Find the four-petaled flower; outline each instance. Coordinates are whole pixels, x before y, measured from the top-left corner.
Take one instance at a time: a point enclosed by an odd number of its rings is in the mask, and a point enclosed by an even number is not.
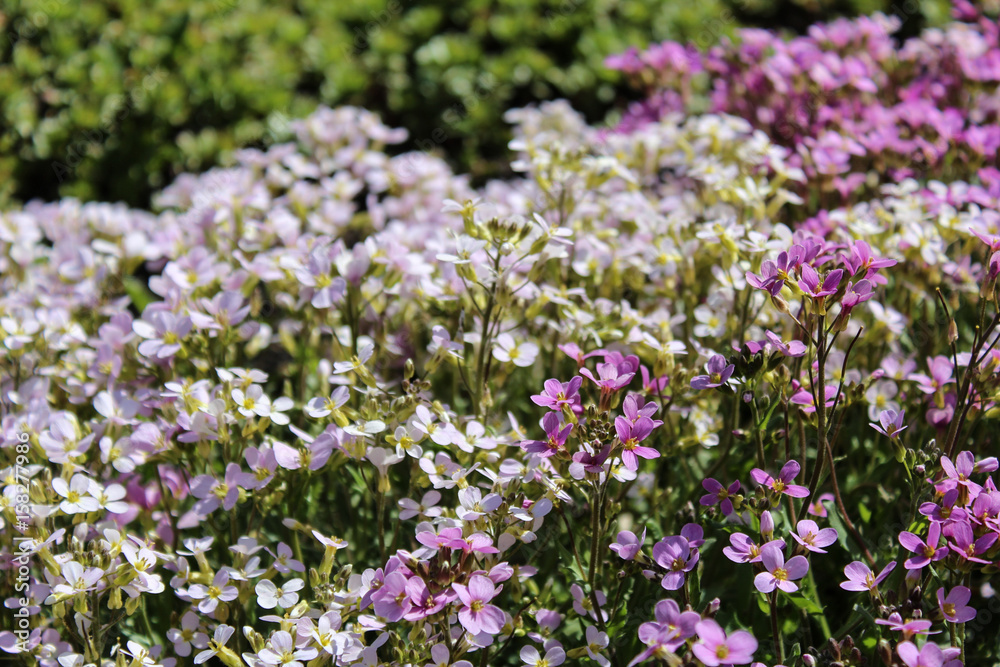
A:
[[[761,469],[755,468],[751,470],[751,477],[756,482],[771,489],[777,495],[785,494],[795,498],[806,498],[809,494],[809,488],[791,483],[798,474],[801,468],[797,461],[789,460],[782,468],[777,478],[773,478]]]
[[[797,591],[799,586],[793,582],[807,575],[809,567],[807,559],[803,556],[795,556],[786,563],[781,549],[774,544],[767,544],[761,550],[761,561],[767,571],[759,573],[754,580],[755,588],[764,593],[770,593],[777,588],[789,593]]]
[[[877,593],[877,586],[892,572],[896,565],[896,561],[889,561],[877,576],[873,572],[867,565],[860,561],[854,561],[845,567],[844,572],[848,579],[847,581],[841,582],[840,587],[845,590],[852,591],[868,591],[872,593]]]
[[[497,588],[488,577],[480,575],[471,575],[467,585],[457,583],[451,584],[462,605],[459,609],[458,614],[459,621],[466,630],[474,636],[484,632],[491,635],[499,634],[505,623],[505,616],[502,610],[490,603],[503,587]]]
[[[735,364],[728,364],[726,358],[721,355],[713,355],[706,365],[707,374],[696,376],[692,379],[690,385],[692,389],[700,390],[720,387],[729,383],[735,369]]]

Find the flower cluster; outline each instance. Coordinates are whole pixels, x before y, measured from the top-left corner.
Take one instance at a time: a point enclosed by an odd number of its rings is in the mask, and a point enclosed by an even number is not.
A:
[[[783,77],[824,87],[841,115],[819,114],[790,148],[761,128],[774,121],[717,114],[668,114],[619,133],[591,126],[563,102],[510,111],[514,177],[477,186],[432,155],[394,151],[406,135],[359,108],[321,109],[294,124],[294,142],[236,153],[234,167],[181,176],[159,194],[155,213],[69,200],[0,213],[0,466],[3,575],[15,584],[0,649],[43,667],[184,665],[482,665],[777,664],[987,664],[999,656],[985,608],[996,599],[989,581],[999,562],[995,445],[1000,363],[997,277],[1000,272],[1000,182],[974,138],[996,115],[988,90],[996,31],[981,21],[926,35],[895,53],[873,19],[818,28],[789,44],[757,32],[708,54],[710,73],[731,62],[719,86],[752,77],[769,104],[801,102]],[[866,80],[917,105],[892,117],[901,122],[954,93],[962,128],[938,114],[949,138],[942,164],[885,185],[839,209],[822,179],[851,176],[816,162],[835,132],[861,134],[844,119],[867,104]],[[694,75],[702,56],[663,46],[669,60]],[[864,117],[886,131],[897,121]]]

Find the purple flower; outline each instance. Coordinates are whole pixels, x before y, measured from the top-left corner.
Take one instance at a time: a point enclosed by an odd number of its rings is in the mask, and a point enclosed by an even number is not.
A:
[[[710,493],[701,497],[700,504],[704,506],[712,506],[719,503],[723,515],[727,516],[733,513],[734,509],[733,504],[730,498],[740,492],[741,488],[741,483],[737,480],[730,484],[728,488],[723,486],[720,482],[712,478],[708,478],[702,481],[703,488]]]
[[[818,553],[827,553],[823,548],[836,542],[838,537],[838,533],[836,529],[832,528],[819,529],[817,523],[811,520],[800,520],[796,527],[798,532],[792,533],[792,537],[800,544],[810,551]]]
[[[746,535],[742,533],[735,533],[730,536],[730,546],[724,548],[723,553],[731,560],[737,563],[760,562],[761,560],[763,547],[773,545],[782,550],[785,546],[784,540],[773,540],[763,545],[759,545]]]
[[[546,433],[547,438],[543,441],[525,441],[520,444],[527,452],[537,454],[542,457],[550,457],[564,449],[566,440],[573,428],[572,422],[561,428],[560,414],[556,412],[549,412],[542,418],[542,425]]]
[[[898,437],[899,433],[907,427],[903,422],[905,410],[902,410],[897,413],[895,410],[888,409],[881,411],[879,418],[880,424],[870,423],[870,426],[877,431],[890,438],[894,439]]]
[[[653,560],[668,571],[661,581],[662,587],[667,590],[678,590],[683,586],[687,572],[691,571],[697,564],[699,559],[699,553],[696,549],[692,550],[687,539],[680,536],[670,536],[664,538],[653,547]]]
[[[828,516],[828,510],[824,503],[834,501],[834,496],[830,493],[824,493],[807,506],[807,511],[810,515],[817,516],[824,518]]]
[[[407,587],[407,577],[399,570],[386,574],[382,585],[372,596],[375,611],[377,615],[391,622],[397,622],[410,612],[412,605]]]
[[[620,531],[617,536],[617,542],[611,544],[610,549],[617,554],[624,560],[633,560],[642,547],[646,533],[644,528],[641,538],[637,538],[631,531]]]
[[[192,328],[192,321],[187,316],[183,316],[164,310],[156,310],[151,312],[147,309],[146,320],[137,320],[132,323],[133,331],[146,340],[138,345],[138,352],[147,358],[166,359],[173,357],[181,348],[181,342],[190,332]]]
[[[625,467],[633,471],[638,470],[638,457],[652,459],[660,457],[659,452],[653,448],[639,445],[652,431],[655,423],[648,417],[640,416],[634,424],[625,417],[620,416],[615,418],[615,429],[623,448],[621,456]]]
[[[575,375],[569,382],[561,383],[556,379],[550,379],[545,381],[542,394],[530,396],[531,400],[537,405],[558,411],[565,406],[572,406],[579,401],[579,391],[583,378]]]
[[[747,281],[752,287],[766,291],[773,296],[777,296],[794,271],[800,264],[802,260],[803,248],[799,245],[794,245],[787,251],[782,251],[778,256],[776,261],[766,260],[762,263],[760,276],[750,272],[746,272],[745,277]]]
[[[971,595],[970,589],[963,586],[956,586],[945,596],[943,587],[938,589],[936,595],[939,607],[945,619],[953,623],[964,623],[976,618],[976,610],[968,605]]]
[[[799,288],[808,296],[814,299],[821,299],[836,293],[839,287],[843,274],[843,269],[835,269],[828,274],[821,285],[819,275],[811,266],[806,264],[801,267],[801,273],[802,277],[798,283]]]
[[[638,636],[643,643],[651,646],[658,645],[663,646],[670,651],[674,651],[696,634],[696,626],[701,620],[701,616],[697,612],[691,611],[681,612],[679,606],[674,600],[666,599],[657,603],[654,610],[656,621],[644,623],[639,627]]]
[[[963,560],[988,565],[990,561],[981,557],[990,549],[997,540],[998,536],[996,532],[989,532],[976,539],[971,525],[967,522],[951,522],[944,529],[945,534],[951,538],[947,543],[951,551],[959,555]],[[941,525],[934,523],[932,527]]]
[[[951,360],[944,356],[939,356],[932,358],[928,358],[927,361],[930,375],[919,373],[912,373],[906,379],[919,383],[917,388],[923,393],[928,394],[933,394],[947,385],[955,382],[953,375],[953,365]]]
[[[867,565],[860,561],[854,561],[845,567],[844,573],[848,578],[848,580],[840,583],[840,587],[845,590],[852,591],[862,591],[877,592],[877,586],[892,572],[896,565],[896,561],[890,561],[876,577],[872,571]]]
[[[409,612],[404,616],[405,620],[414,621],[429,617],[443,609],[448,600],[446,595],[432,595],[424,580],[417,575],[409,579],[406,584],[406,590],[412,606]]]
[[[970,494],[975,495],[982,489],[981,485],[971,481],[970,477],[975,471],[975,460],[973,454],[968,451],[962,451],[957,457],[954,464],[948,456],[942,456],[940,463],[946,477],[943,481],[943,489],[957,488],[962,498],[967,498]]]
[[[755,588],[764,593],[769,593],[778,588],[786,592],[791,593],[798,590],[798,585],[792,582],[805,576],[809,568],[808,560],[802,556],[794,556],[786,564],[782,550],[775,545],[770,543],[761,548],[761,561],[767,571],[758,574],[754,580]]]
[[[735,369],[735,364],[727,364],[726,358],[720,355],[713,355],[706,365],[707,375],[696,376],[691,381],[690,385],[692,389],[700,390],[719,387],[727,383],[731,377]]]
[[[636,394],[629,394],[623,402],[622,407],[623,414],[631,423],[635,424],[643,417],[648,418],[652,421],[654,428],[662,425],[663,421],[652,419],[658,409],[658,405],[654,402],[644,402],[642,398]]]
[[[968,514],[964,509],[954,506],[959,498],[959,489],[949,489],[942,497],[939,503],[927,502],[920,505],[919,510],[921,514],[928,517],[932,522],[945,523],[956,521],[965,522],[968,518]],[[987,494],[980,494],[976,500],[992,501],[992,497]]]
[[[711,619],[706,619],[699,622],[696,626],[696,631],[700,640],[692,647],[695,657],[708,667],[717,667],[721,665],[749,664],[753,659],[753,655],[758,646],[758,642],[749,632],[742,630],[737,631],[728,636],[717,622]]]
[[[856,284],[849,281],[846,291],[841,301],[843,315],[849,314],[853,308],[860,304],[873,298],[874,294],[872,284],[869,280],[861,280]]]
[[[230,577],[227,571],[221,570],[216,573],[210,586],[206,586],[199,584],[192,585],[188,590],[188,595],[194,600],[199,600],[198,609],[202,614],[210,614],[214,612],[220,602],[228,602],[234,600],[238,597],[238,589],[234,586],[228,585]]]
[[[611,363],[598,363],[597,366],[598,377],[595,378],[591,371],[587,368],[581,368],[580,373],[601,388],[602,394],[612,393],[621,389],[628,385],[635,375],[635,371],[629,371],[630,365],[626,363],[617,366]]]
[[[688,523],[683,526],[680,531],[680,536],[687,540],[692,549],[696,549],[704,544],[704,530],[699,524],[693,523]]]
[[[937,644],[927,643],[920,649],[910,641],[905,641],[898,644],[896,650],[900,658],[907,667],[962,667],[961,661],[956,659],[960,654],[961,649],[957,648],[941,649]]]
[[[526,646],[522,648],[519,655],[523,663],[531,667],[556,667],[564,663],[566,658],[565,649],[553,640],[551,645],[545,644],[546,650],[544,658],[534,646]]]
[[[463,606],[458,610],[458,618],[463,627],[472,635],[477,635],[484,632],[491,635],[499,634],[505,623],[505,616],[502,610],[490,603],[503,587],[497,588],[488,577],[481,575],[471,575],[467,585],[455,583],[452,586]]]
[[[808,348],[802,341],[796,340],[792,340],[786,343],[776,334],[768,330],[765,333],[766,343],[786,356],[793,357],[799,357],[804,355]]]
[[[809,488],[791,483],[798,474],[801,468],[797,461],[789,460],[782,468],[777,478],[773,478],[761,469],[755,468],[751,470],[751,478],[760,485],[766,486],[778,495],[785,494],[795,498],[806,498],[809,494]]]
[[[932,623],[930,620],[920,619],[904,621],[899,613],[893,612],[888,619],[875,619],[876,624],[888,626],[893,631],[901,632],[904,639],[920,634],[927,635],[940,633],[937,631],[931,631]]]
[[[897,264],[897,260],[891,259],[879,258],[872,254],[870,246],[864,240],[855,240],[849,245],[851,252],[850,257],[844,258],[844,263],[851,271],[851,275],[857,275],[862,271],[866,272],[863,278],[872,279],[880,268],[887,268]]]
[[[920,569],[933,561],[941,560],[948,554],[948,547],[943,546],[938,549],[937,545],[940,539],[941,531],[941,524],[931,523],[929,530],[927,540],[923,540],[913,533],[903,530],[898,537],[900,544],[905,548],[916,555],[904,562],[905,569]]]

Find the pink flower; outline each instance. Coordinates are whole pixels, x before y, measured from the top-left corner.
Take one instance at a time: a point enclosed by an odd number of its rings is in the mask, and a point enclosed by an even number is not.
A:
[[[726,358],[721,355],[713,355],[705,367],[709,374],[694,377],[691,381],[690,385],[692,389],[700,390],[719,387],[727,383],[730,379],[735,369],[735,364],[727,364]]]
[[[810,265],[806,264],[801,267],[802,278],[798,282],[799,288],[808,296],[814,299],[820,299],[835,294],[839,287],[843,274],[843,269],[835,269],[828,274],[821,285],[819,275]]]
[[[712,506],[718,503],[723,514],[727,516],[733,513],[734,509],[733,504],[730,498],[740,492],[741,488],[741,483],[737,480],[731,483],[728,488],[723,486],[720,482],[712,478],[708,478],[702,481],[703,488],[710,493],[701,497],[700,504],[704,506]]]
[[[691,611],[681,612],[677,602],[668,598],[657,603],[654,613],[657,621],[644,623],[639,627],[638,636],[643,643],[650,646],[659,645],[665,646],[669,651],[674,651],[696,634],[696,626],[701,620],[701,616],[697,612]]]
[[[551,456],[564,449],[566,440],[573,428],[572,422],[561,428],[560,412],[549,412],[542,418],[542,425],[546,432],[547,439],[543,441],[525,441],[520,444],[526,452],[533,453],[546,458]]]
[[[491,635],[497,635],[501,630],[505,622],[505,614],[497,607],[488,603],[502,590],[503,586],[497,588],[489,578],[481,575],[472,575],[469,579],[468,586],[456,583],[451,586],[457,594],[463,606],[459,609],[458,614],[459,621],[466,630],[474,636],[484,632]]]
[[[881,412],[879,416],[879,424],[871,423],[869,424],[872,428],[886,436],[893,439],[897,438],[900,432],[908,427],[903,424],[905,410],[902,410],[897,413],[895,410],[888,409]]]
[[[902,546],[917,555],[906,560],[903,566],[907,569],[920,569],[931,562],[940,560],[948,554],[947,546],[937,547],[940,539],[941,525],[933,522],[930,526],[926,542],[913,533],[903,530],[898,537],[899,541]]]
[[[983,564],[990,564],[989,560],[981,557],[990,549],[997,540],[998,536],[996,532],[989,532],[976,539],[972,527],[969,523],[956,521],[947,525],[944,530],[946,534],[950,539],[947,544],[949,549],[958,555],[963,560]],[[934,523],[931,527],[941,525]]]
[[[407,577],[399,570],[386,574],[382,585],[372,596],[375,612],[380,616],[391,622],[399,621],[409,612],[412,606],[407,588]]]
[[[818,553],[827,553],[823,548],[836,542],[838,537],[838,532],[833,528],[829,528],[819,529],[817,524],[811,520],[800,520],[796,527],[798,532],[792,533],[792,537],[800,544],[810,551]]]
[[[922,393],[929,394],[934,394],[940,389],[947,385],[955,382],[953,375],[953,365],[951,360],[944,356],[935,356],[937,357],[927,359],[928,367],[930,375],[915,373],[909,375],[907,379],[918,383],[918,388]]]
[[[973,454],[968,451],[962,451],[957,457],[954,464],[948,456],[942,456],[940,462],[946,477],[943,481],[942,487],[946,490],[953,488],[957,488],[962,496],[967,498],[969,494],[975,495],[982,489],[981,485],[971,481],[970,477],[975,471],[975,460]]]
[[[708,667],[717,667],[721,665],[749,664],[753,659],[753,654],[758,646],[758,642],[749,632],[741,630],[735,632],[728,636],[717,622],[711,619],[705,619],[696,624],[696,630],[699,640],[693,647],[694,656]]]
[[[920,634],[925,635],[936,634],[940,631],[931,631],[932,621],[924,619],[909,620],[904,622],[900,614],[895,612],[890,615],[888,619],[875,619],[876,624],[888,626],[893,631],[901,632],[904,639],[908,639],[913,636]]]
[[[655,423],[648,417],[640,416],[634,424],[626,418],[620,416],[615,418],[615,429],[623,448],[621,456],[625,467],[633,471],[638,470],[638,457],[652,459],[660,457],[659,452],[653,448],[639,445],[652,431]]]
[[[872,254],[870,246],[864,240],[855,240],[849,245],[851,252],[850,257],[844,258],[844,263],[851,271],[851,275],[857,275],[863,271],[865,272],[864,279],[872,279],[879,269],[893,266],[897,264],[897,260],[892,259],[880,258]]]
[[[662,587],[667,590],[678,590],[683,586],[687,572],[691,571],[696,566],[699,559],[699,553],[696,549],[692,549],[687,539],[681,536],[670,536],[664,538],[653,547],[653,560],[668,571],[661,581]]]
[[[796,556],[790,559],[786,565],[782,550],[775,545],[769,544],[763,547],[761,551],[761,561],[767,571],[758,574],[754,580],[755,588],[764,593],[769,593],[778,588],[786,592],[791,593],[798,590],[798,585],[792,582],[805,576],[809,568],[808,560],[802,556]]]
[[[643,544],[646,532],[644,528],[641,538],[637,538],[631,531],[620,531],[617,536],[617,542],[611,544],[609,548],[625,561],[634,559],[641,549]]]
[[[840,587],[845,590],[852,591],[863,591],[876,592],[878,584],[880,583],[892,572],[896,565],[896,561],[890,561],[876,577],[872,571],[867,565],[860,561],[854,561],[845,567],[844,572],[848,579],[847,581],[841,582]]]
[[[920,650],[913,642],[905,641],[898,644],[896,649],[900,658],[907,667],[961,667],[962,663],[957,659],[960,654],[960,648],[953,648],[941,649],[937,644],[927,643]]]
[[[945,596],[943,587],[938,589],[936,595],[939,607],[945,619],[953,623],[964,623],[976,618],[976,610],[968,605],[971,595],[970,589],[963,586],[956,586]]]
[[[760,485],[766,486],[778,495],[785,494],[795,498],[806,498],[809,494],[809,488],[791,483],[798,474],[801,468],[797,461],[789,460],[782,468],[777,479],[773,478],[761,469],[755,468],[751,470],[751,478]]]
[[[773,540],[763,545],[759,545],[746,535],[742,533],[735,533],[730,536],[730,542],[732,546],[728,546],[723,549],[723,553],[731,560],[737,563],[760,562],[762,558],[762,551],[764,547],[772,545],[780,549],[784,549],[785,545],[784,540]]]
[[[612,393],[621,389],[628,385],[636,373],[628,370],[629,364],[623,364],[619,366],[609,363],[598,363],[597,366],[598,377],[595,378],[589,368],[581,368],[580,373],[601,388],[602,393]]]
[[[787,251],[782,251],[778,256],[776,261],[766,260],[762,263],[760,276],[750,272],[746,272],[745,277],[747,281],[752,287],[766,291],[773,296],[777,296],[787,280],[791,279],[792,274],[802,261],[803,247],[798,245],[794,245]]]
[[[807,506],[807,511],[810,515],[817,516],[824,518],[828,516],[828,510],[824,503],[834,501],[834,496],[830,493],[824,493]]]
[[[579,389],[582,383],[582,377],[576,375],[568,382],[562,383],[555,379],[546,380],[544,384],[544,391],[540,394],[530,396],[531,400],[537,405],[557,411],[568,405],[572,406],[579,401]]]

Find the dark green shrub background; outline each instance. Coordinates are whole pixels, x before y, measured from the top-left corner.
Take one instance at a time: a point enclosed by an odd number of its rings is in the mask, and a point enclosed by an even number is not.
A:
[[[5,0],[0,11],[0,206],[37,197],[75,196],[148,206],[150,194],[181,171],[200,170],[221,162],[230,149],[284,139],[289,119],[305,115],[318,104],[356,104],[380,112],[388,122],[411,130],[410,148],[441,150],[458,167],[480,177],[497,174],[507,139],[503,110],[539,100],[565,96],[594,122],[638,93],[624,89],[619,77],[601,66],[606,55],[667,38],[710,44],[740,25],[782,26],[801,31],[813,20],[880,9],[906,15],[906,1],[894,9],[891,0],[844,0],[840,2],[748,0],[306,0],[283,2],[262,0]],[[904,31],[911,34],[926,22],[946,18],[939,0],[925,0],[907,20]]]

